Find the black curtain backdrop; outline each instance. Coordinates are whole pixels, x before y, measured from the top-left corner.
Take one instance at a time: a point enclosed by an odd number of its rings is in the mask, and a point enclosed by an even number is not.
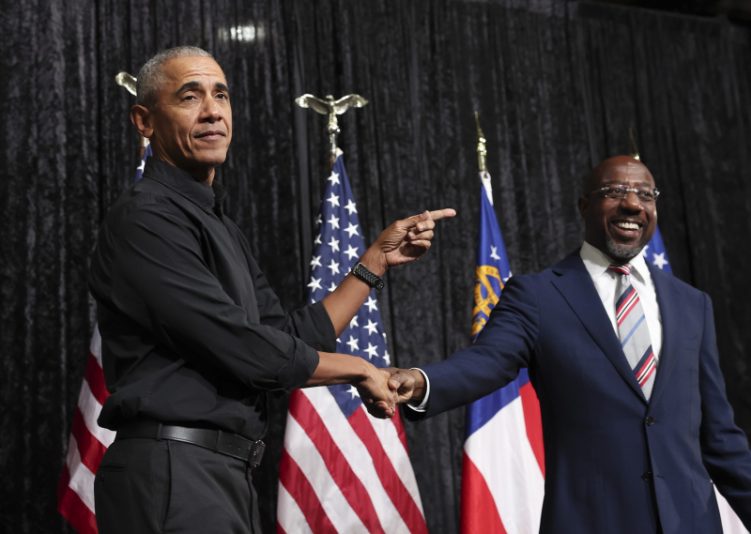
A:
[[[340,139],[368,240],[393,219],[429,208],[454,206],[459,217],[443,224],[430,255],[416,264],[390,272],[380,302],[395,363],[408,367],[440,359],[468,342],[479,195],[473,111],[479,110],[488,143],[496,209],[515,274],[539,270],[578,246],[583,231],[576,208],[581,176],[602,157],[628,151],[628,126],[636,127],[643,160],[650,166],[664,196],[659,200],[660,224],[676,275],[709,293],[714,301],[722,364],[739,425],[751,432],[749,295],[751,280],[745,271],[750,226],[751,30],[720,20],[562,0],[507,1],[287,0],[125,0],[4,1],[0,13],[3,52],[0,56],[0,223],[2,227],[0,334],[0,460],[4,483],[0,485],[0,532],[66,532],[55,510],[55,494],[93,327],[94,307],[86,289],[86,262],[104,212],[133,178],[138,140],[126,116],[133,99],[113,82],[119,69],[133,72],[159,48],[192,43],[212,51],[226,71],[232,90],[236,138],[220,175],[230,189],[229,211],[246,233],[257,257],[284,303],[290,307],[303,303],[313,236],[310,223],[318,208],[326,167],[324,119],[294,107],[293,98],[304,92],[340,95],[358,91],[371,103],[342,117]],[[430,531],[457,532],[464,411],[458,410],[406,427]],[[267,530],[273,533],[277,462],[283,435],[286,398],[276,397],[266,462],[257,478]]]

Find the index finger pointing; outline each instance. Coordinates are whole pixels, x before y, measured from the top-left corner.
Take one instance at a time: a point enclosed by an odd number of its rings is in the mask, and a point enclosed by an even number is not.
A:
[[[434,210],[429,212],[430,216],[433,220],[439,220],[445,218],[450,218],[456,216],[456,210],[452,208],[442,208],[444,209]]]

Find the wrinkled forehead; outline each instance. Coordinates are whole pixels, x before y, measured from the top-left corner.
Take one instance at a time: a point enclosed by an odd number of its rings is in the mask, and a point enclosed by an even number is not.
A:
[[[174,83],[182,83],[188,80],[194,79],[199,80],[217,80],[226,85],[226,80],[223,70],[213,58],[200,56],[184,56],[182,57],[172,58],[166,61],[163,66],[163,73],[168,80]]]
[[[630,158],[618,158],[605,161],[595,168],[590,177],[592,189],[606,185],[615,184],[641,185],[653,188],[655,184],[654,178],[649,170],[644,164],[637,160]]]

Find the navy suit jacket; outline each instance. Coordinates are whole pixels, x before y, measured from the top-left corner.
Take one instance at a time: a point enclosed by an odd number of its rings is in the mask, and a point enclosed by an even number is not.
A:
[[[751,456],[745,434],[735,425],[719,365],[710,297],[668,274],[651,268],[662,320],[663,342],[652,396],[648,403],[635,379],[591,279],[577,252],[542,273],[512,277],[477,342],[446,360],[424,367],[432,387],[425,417],[474,401],[513,380],[521,367],[527,367],[541,406],[545,450],[546,476],[541,532],[601,533],[658,533],[658,525],[665,534],[722,532],[712,479],[748,528],[751,524]]]

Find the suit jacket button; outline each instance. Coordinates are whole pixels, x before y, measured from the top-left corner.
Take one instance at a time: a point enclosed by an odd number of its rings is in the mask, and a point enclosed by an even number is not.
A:
[[[655,424],[656,423],[656,419],[655,418],[651,416],[647,416],[645,419],[645,423],[647,426],[651,426]]]
[[[641,475],[642,480],[647,481],[651,480],[652,476],[652,472],[650,471],[646,471]]]

